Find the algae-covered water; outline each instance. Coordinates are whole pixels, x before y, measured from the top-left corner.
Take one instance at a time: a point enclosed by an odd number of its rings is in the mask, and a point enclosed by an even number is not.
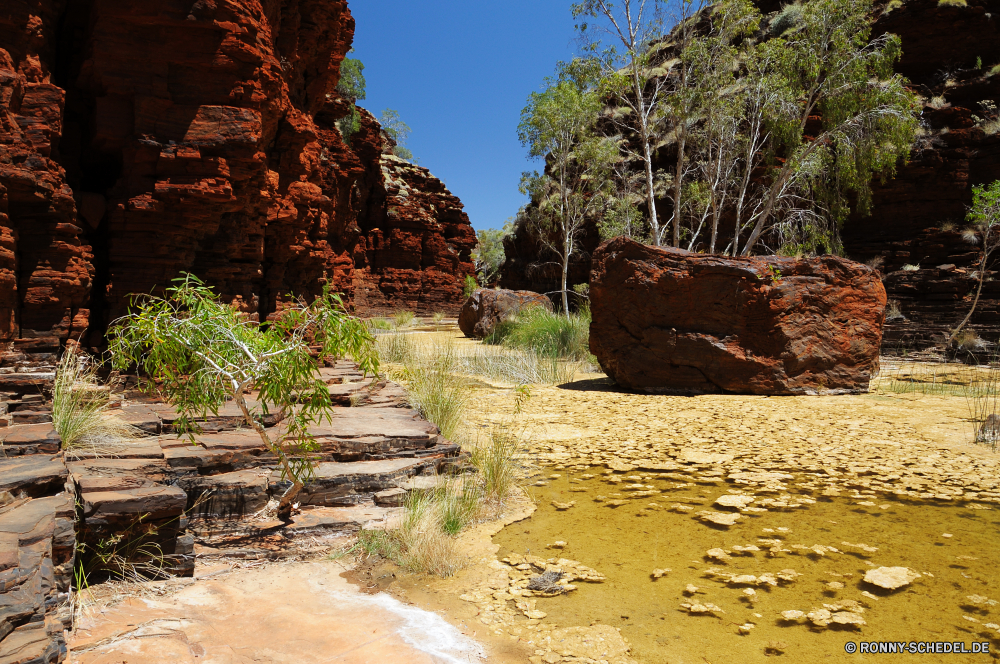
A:
[[[760,511],[745,511],[732,527],[709,525],[696,517],[699,511],[736,512],[713,504],[718,497],[740,492],[731,484],[690,483],[653,472],[614,473],[594,468],[584,472],[559,471],[542,486],[531,486],[539,508],[531,518],[508,527],[495,537],[501,559],[510,553],[573,559],[606,575],[604,583],[579,583],[572,593],[537,600],[537,608],[547,614],[546,620],[561,626],[601,623],[618,627],[633,646],[632,655],[644,664],[745,662],[906,661],[988,662],[997,659],[1000,647],[1000,551],[1000,512],[988,505],[916,503],[871,496],[865,499],[796,494],[772,497],[780,502]],[[990,654],[846,654],[847,641],[952,641],[989,643]],[[907,586],[891,592],[862,581],[867,570],[883,567],[907,567],[921,576]],[[816,626],[806,617],[788,621],[780,613],[793,610],[809,613],[824,608],[859,614],[866,624]],[[800,576],[773,585],[736,582],[732,575],[760,575],[792,570]],[[693,615],[684,605],[714,604],[720,611]],[[721,548],[730,558],[713,559],[706,552]],[[560,511],[551,503],[574,503]]]

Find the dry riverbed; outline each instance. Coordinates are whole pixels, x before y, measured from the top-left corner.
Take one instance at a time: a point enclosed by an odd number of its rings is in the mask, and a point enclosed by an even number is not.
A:
[[[89,647],[77,661],[101,663],[99,640],[126,630],[179,630],[193,643],[232,647],[229,629],[272,661],[364,661],[383,647],[413,654],[409,661],[581,662],[679,664],[691,662],[844,661],[846,641],[940,641],[989,642],[991,655],[950,655],[949,662],[992,662],[1000,648],[999,601],[1000,454],[967,443],[972,435],[965,398],[958,392],[901,394],[893,392],[838,397],[670,396],[626,393],[599,374],[581,373],[563,386],[535,386],[516,419],[512,386],[470,379],[467,419],[472,434],[502,421],[524,431],[535,473],[527,483],[528,498],[511,502],[499,521],[476,526],[459,536],[465,567],[449,579],[403,573],[387,562],[326,560],[227,573],[225,579],[199,581],[166,599],[135,599],[109,608],[74,641]],[[299,640],[315,638],[343,657],[281,659]],[[474,344],[451,330],[418,335],[433,343]],[[152,641],[128,632],[136,656]],[[236,651],[227,659],[190,661],[253,661]],[[929,661],[926,656],[896,655],[900,661]],[[418,632],[405,630],[419,614]],[[187,661],[179,638],[177,661]]]

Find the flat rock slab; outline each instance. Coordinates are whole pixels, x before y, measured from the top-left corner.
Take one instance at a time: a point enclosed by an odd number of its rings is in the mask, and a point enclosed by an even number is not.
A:
[[[111,491],[94,491],[83,494],[82,499],[85,518],[118,518],[146,514],[153,520],[181,514],[187,503],[187,494],[181,489],[175,486],[146,486],[132,489],[122,489]]]
[[[98,458],[70,461],[67,465],[75,480],[86,477],[102,478],[137,477],[155,482],[163,482],[172,478],[174,473],[164,459],[114,459]]]
[[[313,479],[307,484],[298,496],[302,505],[349,505],[372,500],[373,494],[394,487],[399,480],[420,473],[429,463],[421,459],[391,459],[376,461],[366,461],[346,463],[319,463]],[[281,490],[277,486],[281,481],[280,472],[276,471],[271,475],[272,495]]]
[[[873,369],[877,368],[886,295],[878,272],[864,265],[834,256],[799,259],[769,256],[731,258],[642,245],[627,238],[617,238],[600,246],[593,254],[590,287],[591,311],[590,348],[607,374],[624,388],[657,393],[700,393],[723,392],[774,395],[867,393]]]
[[[163,452],[157,438],[141,438],[133,441],[122,442],[103,445],[97,448],[84,447],[75,447],[67,450],[67,457],[71,459],[88,459],[107,458],[130,459],[163,459]]]
[[[341,507],[315,507],[303,511],[293,517],[292,523],[284,528],[293,532],[320,528],[327,529],[355,529],[362,528],[370,523],[385,520],[397,511],[390,506],[352,505]]]
[[[43,423],[14,426],[5,431],[0,431],[0,438],[7,456],[38,454],[55,454],[61,449],[61,439],[51,424]]]
[[[62,491],[68,476],[67,467],[61,454],[59,455],[29,455],[0,460],[0,491],[8,491],[15,493],[23,491],[30,497],[39,497],[56,494]]]
[[[420,418],[416,411],[403,408],[356,408],[334,407],[332,417],[321,425],[310,428],[310,433],[317,437],[329,437],[346,438],[372,436],[401,439],[407,438],[429,440],[440,432],[434,424]]]

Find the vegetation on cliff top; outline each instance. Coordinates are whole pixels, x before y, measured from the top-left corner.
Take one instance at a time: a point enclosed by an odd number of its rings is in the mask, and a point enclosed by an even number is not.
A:
[[[525,140],[524,121],[518,131],[531,156],[546,157],[545,176],[570,191],[558,196],[559,205],[547,205],[552,196],[529,186],[534,202],[519,214],[518,225],[528,225],[564,266],[576,227],[569,203],[574,198],[588,206],[583,215],[607,235],[623,233],[652,243],[734,255],[760,250],[792,254],[840,251],[839,228],[853,206],[864,211],[870,203],[871,181],[889,175],[908,154],[918,127],[918,100],[892,68],[901,55],[900,40],[893,35],[872,36],[871,0],[821,0],[788,6],[769,18],[747,0],[728,0],[711,6],[700,2],[681,3],[673,32],[656,40],[645,37],[663,31],[666,4],[656,0],[625,0],[621,3],[591,0],[573,6],[587,58],[574,64],[575,70],[596,73],[596,81],[585,91],[599,100],[567,146]],[[607,162],[578,156],[598,137],[617,146]],[[561,72],[554,83],[529,98],[524,117],[539,118],[539,94],[549,94],[571,77]],[[657,202],[671,212],[668,219],[657,215]]]

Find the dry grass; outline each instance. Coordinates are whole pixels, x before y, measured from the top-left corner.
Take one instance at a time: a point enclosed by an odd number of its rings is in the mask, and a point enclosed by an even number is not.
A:
[[[477,468],[484,502],[495,511],[500,511],[504,503],[528,474],[527,437],[524,427],[510,421],[490,424],[485,432],[481,432],[476,440],[466,445],[472,465]]]
[[[63,448],[71,451],[88,452],[100,455],[112,455],[121,450],[122,446],[142,436],[142,432],[109,412],[110,387],[100,385],[97,376],[97,368],[90,357],[71,346],[64,353],[58,364],[53,391],[53,425],[62,440]]]
[[[402,519],[397,528],[389,530],[361,530],[358,536],[358,542],[362,549],[370,555],[375,554],[392,561],[410,572],[435,574],[444,577],[450,576],[462,567],[464,562],[458,554],[454,538],[446,529],[450,517],[452,529],[472,508],[468,501],[460,495],[464,490],[448,487],[441,492],[425,493],[413,491],[409,494]]]

